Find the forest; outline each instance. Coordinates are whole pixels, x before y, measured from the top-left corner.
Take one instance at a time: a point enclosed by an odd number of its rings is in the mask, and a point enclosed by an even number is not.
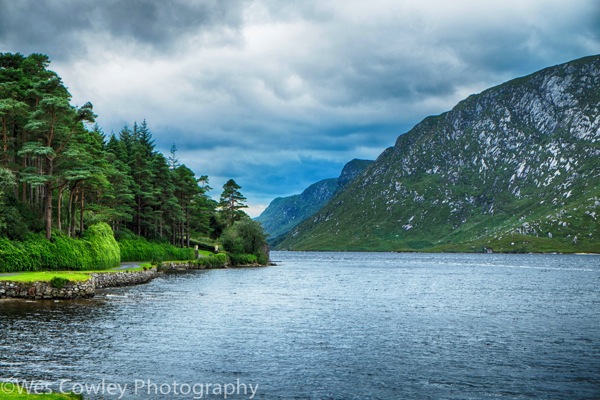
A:
[[[219,202],[210,197],[209,178],[205,175],[198,176],[178,160],[175,143],[167,157],[155,148],[153,136],[145,120],[122,128],[121,132],[105,134],[95,122],[96,117],[91,102],[78,107],[71,105],[71,95],[59,76],[49,69],[50,58],[42,54],[28,55],[0,52],[0,243],[39,240],[55,241],[57,237],[81,238],[89,227],[103,223],[109,225],[118,241],[139,238],[154,242],[186,247],[197,245],[211,247],[220,243],[228,250],[265,256],[263,231],[259,224],[248,217],[243,211],[245,198],[240,191],[241,187],[232,179],[225,184]]]

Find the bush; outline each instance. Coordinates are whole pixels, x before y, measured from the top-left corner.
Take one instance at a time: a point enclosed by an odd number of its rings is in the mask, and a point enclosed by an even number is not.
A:
[[[229,262],[229,257],[225,254],[221,253],[205,257],[201,257],[196,260],[196,265],[205,267],[210,268],[218,268],[225,267]]]
[[[155,243],[139,237],[135,238],[121,239],[118,243],[121,253],[121,261],[145,261],[150,260],[154,261],[179,260],[193,260],[195,257],[194,250],[189,248],[180,248],[167,243]]]
[[[0,272],[32,271],[45,270],[93,270],[110,268],[118,265],[120,261],[120,251],[118,245],[113,236],[111,227],[104,223],[90,226],[82,239],[73,239],[59,232],[55,233],[50,241],[41,235],[29,234],[24,241],[11,241],[5,238],[0,239]]]
[[[225,248],[230,254],[233,265],[253,264],[258,263],[262,265],[267,265],[269,261],[269,257],[268,246],[266,240],[266,236],[260,223],[249,219],[236,222],[224,231],[221,239]],[[249,261],[248,255],[254,256],[254,261]]]
[[[254,265],[258,263],[258,259],[256,255],[252,254],[231,254],[230,256],[232,264],[236,266],[249,265]]]
[[[50,281],[50,283],[52,287],[60,289],[64,287],[70,282],[67,278],[59,277],[53,277]]]
[[[82,238],[89,242],[90,254],[94,262],[95,268],[100,269],[105,269],[117,266],[121,260],[121,255],[119,246],[114,237],[111,227],[105,223],[99,223],[89,227]]]

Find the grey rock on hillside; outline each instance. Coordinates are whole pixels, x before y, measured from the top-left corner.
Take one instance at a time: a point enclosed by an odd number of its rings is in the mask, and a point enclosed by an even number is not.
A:
[[[397,139],[395,146],[384,151],[362,176],[342,189],[318,213],[292,230],[281,244],[281,248],[304,250],[391,250],[410,251],[428,249],[443,251],[480,251],[484,246],[505,251],[529,251],[600,252],[600,84],[600,56],[592,56],[553,67],[506,83],[469,97],[444,114],[427,118]]]

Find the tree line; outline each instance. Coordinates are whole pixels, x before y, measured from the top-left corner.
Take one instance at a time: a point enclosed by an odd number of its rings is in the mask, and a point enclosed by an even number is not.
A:
[[[218,238],[238,220],[250,224],[259,236],[264,234],[243,211],[245,199],[234,179],[224,185],[220,203],[214,200],[207,194],[211,189],[207,175],[196,176],[194,172],[177,160],[175,144],[167,158],[156,149],[151,132],[145,120],[106,136],[96,122],[91,102],[79,107],[71,105],[71,95],[58,75],[49,69],[50,60],[47,55],[0,53],[0,236],[19,241],[32,232],[43,232],[48,240],[58,232],[73,237],[80,236],[88,226],[100,222],[107,222],[116,234],[134,234],[148,239],[168,242],[181,246],[190,246],[192,236]]]

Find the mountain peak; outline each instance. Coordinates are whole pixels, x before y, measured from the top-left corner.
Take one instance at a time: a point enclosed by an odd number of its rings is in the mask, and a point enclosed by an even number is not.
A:
[[[315,183],[311,185],[300,194],[282,198],[275,199],[271,203],[256,220],[260,222],[269,236],[271,243],[275,243],[279,237],[284,235],[297,225],[315,213],[333,197],[335,193],[353,180],[374,161],[355,159],[346,164],[343,169],[341,175],[337,178],[326,179]]]

